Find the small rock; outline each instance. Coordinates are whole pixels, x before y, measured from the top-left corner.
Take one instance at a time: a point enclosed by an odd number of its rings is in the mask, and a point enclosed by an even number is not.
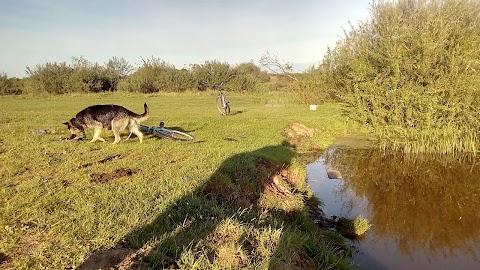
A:
[[[342,179],[342,177],[339,171],[330,169],[328,169],[327,172],[328,178],[331,179]]]
[[[44,135],[49,133],[49,131],[45,129],[35,129],[31,131],[33,132],[32,133],[36,135]]]

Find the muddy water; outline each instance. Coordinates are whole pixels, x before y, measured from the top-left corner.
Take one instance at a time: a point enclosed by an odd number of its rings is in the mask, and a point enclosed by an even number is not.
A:
[[[441,156],[417,156],[394,153],[385,153],[374,149],[337,146],[325,152],[321,158],[307,166],[307,175],[309,183],[315,194],[323,203],[322,207],[327,216],[343,216],[352,218],[360,214],[367,218],[373,226],[363,238],[352,242],[358,251],[354,253],[353,261],[365,269],[452,269],[456,270],[467,269],[480,269],[480,160],[464,156],[452,158]],[[344,179],[328,179],[326,169],[338,169]]]

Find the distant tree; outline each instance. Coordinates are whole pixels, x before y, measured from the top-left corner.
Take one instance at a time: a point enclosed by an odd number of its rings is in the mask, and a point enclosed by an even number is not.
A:
[[[73,71],[70,77],[70,89],[74,92],[98,92],[109,91],[114,90],[112,86],[112,80],[107,74],[107,69],[99,64],[97,63],[92,63],[86,59],[82,57],[72,57],[72,62],[71,66]]]
[[[109,62],[105,63],[106,72],[106,76],[110,79],[112,87],[111,91],[113,91],[117,90],[117,86],[120,80],[126,77],[131,74],[134,69],[134,68],[128,61],[123,58],[121,58],[114,57],[111,59],[107,61]]]
[[[241,63],[235,66],[232,70],[233,75],[226,84],[226,87],[230,89],[230,90],[246,92],[255,90],[259,82],[263,80],[267,80],[270,78],[267,73],[267,79],[265,79],[265,72],[261,71],[261,69],[252,62],[247,62]]]
[[[6,73],[0,73],[0,95],[4,95],[21,94],[22,91],[20,85],[20,79],[16,78],[8,78]]]
[[[142,58],[143,65],[131,75],[122,80],[119,85],[119,90],[133,92],[151,93],[160,92],[167,92],[184,91],[190,88],[193,88],[194,83],[189,71],[185,69],[179,70],[169,63],[161,59],[155,58],[145,60]]]
[[[221,62],[217,60],[207,61],[203,64],[196,64],[191,66],[191,71],[198,90],[205,90],[221,83],[225,83],[229,81],[233,77],[233,73],[232,68],[229,64],[225,62]]]
[[[69,81],[70,77],[73,72],[73,68],[69,67],[64,61],[59,63],[55,62],[51,63],[48,62],[44,64],[38,64],[33,67],[26,67],[26,73],[30,76],[30,80],[28,80],[27,88],[27,92],[32,93],[51,93],[58,94],[67,93],[72,91],[69,87]]]
[[[289,62],[278,59],[278,57],[276,53],[275,54],[271,54],[267,52],[262,55],[260,60],[259,62],[263,67],[267,69],[271,72],[275,74],[282,75],[292,80],[293,81],[298,81],[293,71],[293,64]]]
[[[113,57],[112,59],[108,60],[108,61],[105,65],[107,72],[108,75],[114,77],[118,78],[122,78],[127,76],[131,74],[134,69],[134,67],[126,60],[122,57],[122,58]]]

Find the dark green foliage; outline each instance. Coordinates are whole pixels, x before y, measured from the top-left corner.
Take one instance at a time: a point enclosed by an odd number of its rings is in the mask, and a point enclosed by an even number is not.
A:
[[[328,64],[322,63],[318,68],[312,67],[306,72],[298,75],[298,81],[294,83],[292,89],[296,96],[299,101],[304,103],[317,104],[321,104],[325,102],[334,101],[341,101],[343,96],[341,92],[341,88],[337,88],[332,81],[332,77],[330,73],[329,75]]]
[[[233,72],[234,76],[229,82],[228,86],[234,91],[240,91],[244,92],[254,91],[259,83],[268,82],[270,79],[269,75],[265,71],[261,71],[259,67],[252,62],[246,62],[238,65],[233,68]]]
[[[184,91],[192,87],[192,79],[186,70],[178,70],[172,65],[167,62],[157,58],[153,58],[149,60],[143,60],[143,65],[130,76],[120,83],[119,90],[133,92],[151,93],[160,92],[165,92]]]
[[[218,61],[207,61],[203,64],[197,64],[191,65],[190,70],[184,68],[179,70],[172,65],[160,59],[154,58],[150,60],[143,60],[143,64],[136,72],[124,79],[119,86],[119,90],[134,92],[150,93],[161,92],[181,92],[189,90],[205,91],[209,89],[213,89],[220,84],[228,91],[253,91],[256,87],[258,82],[265,81],[268,76],[252,63],[242,63],[234,67],[227,63]]]
[[[73,70],[69,79],[67,83],[68,89],[72,92],[101,92],[111,90],[112,85],[111,80],[106,73],[106,69],[97,63],[89,63],[86,59],[82,58],[78,58],[72,57],[72,66]]]
[[[197,88],[202,91],[220,84],[228,82],[233,76],[232,68],[228,63],[215,60],[213,61],[207,61],[201,65],[198,64],[192,65],[191,70]]]
[[[115,91],[118,83],[121,79],[128,75],[132,68],[128,62],[122,58],[111,58],[104,66],[97,63],[92,63],[82,57],[72,57],[72,62],[70,65],[65,62],[58,63],[56,62],[52,63],[48,62],[44,64],[38,64],[32,68],[27,66],[26,70],[29,77],[24,80],[24,92],[32,94],[45,93],[61,94],[75,92],[94,92]]]
[[[42,65],[38,64],[33,68],[27,67],[26,70],[27,73],[30,77],[26,84],[26,93],[50,93],[59,94],[71,92],[68,88],[68,82],[70,77],[73,73],[73,68],[69,67],[65,62],[59,63],[55,62],[53,63],[46,63]]]
[[[8,78],[6,74],[2,73],[1,75],[0,73],[0,95],[4,95],[21,94],[22,92],[21,88],[22,90],[21,80],[17,78]]]
[[[381,1],[371,5],[371,19],[351,29],[335,48],[325,56],[323,74],[327,75],[328,80],[321,81],[338,89],[337,95],[347,104],[347,112],[350,117],[379,131],[387,138],[403,138],[402,147],[411,148],[411,144],[430,145],[423,150],[430,150],[440,143],[451,145],[451,147],[442,147],[444,152],[465,151],[477,151],[479,140],[477,135],[480,130],[480,91],[478,87],[480,80],[480,5],[479,1],[453,0],[415,0],[400,0],[395,2]]]
[[[114,57],[103,65],[90,62],[82,57],[72,57],[71,65],[64,62],[47,62],[43,64],[38,64],[34,67],[25,67],[28,77],[21,80],[8,79],[4,74],[0,79],[0,95],[22,93],[33,94],[46,93],[59,94],[77,92],[90,92],[121,91],[146,93],[169,92],[181,92],[189,90],[204,91],[208,89],[215,89],[220,83],[227,91],[246,92],[255,90],[259,82],[265,82],[269,81],[269,75],[251,62],[242,63],[236,66],[232,66],[225,62],[215,61],[207,61],[203,64],[190,65],[190,69],[183,68],[179,70],[167,62],[158,58],[142,59],[143,63],[132,75],[133,67],[125,59]]]

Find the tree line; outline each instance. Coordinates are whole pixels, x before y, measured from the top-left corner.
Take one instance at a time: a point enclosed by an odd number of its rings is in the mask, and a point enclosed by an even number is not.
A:
[[[165,61],[158,58],[143,59],[140,67],[136,69],[127,61],[123,58],[114,57],[104,64],[94,63],[82,57],[72,57],[71,63],[61,62],[47,62],[43,64],[38,64],[33,67],[26,67],[27,77],[22,79],[14,78],[9,78],[4,73],[0,75],[0,95],[17,94],[37,94],[48,93],[53,94],[122,91],[146,93],[165,92],[180,92],[191,90],[204,91],[221,83],[224,88],[234,91],[244,92],[254,91],[258,83],[265,82],[270,79],[270,75],[252,62],[247,62],[234,65],[216,60],[207,61],[203,64],[194,64],[187,68],[179,69]]]

